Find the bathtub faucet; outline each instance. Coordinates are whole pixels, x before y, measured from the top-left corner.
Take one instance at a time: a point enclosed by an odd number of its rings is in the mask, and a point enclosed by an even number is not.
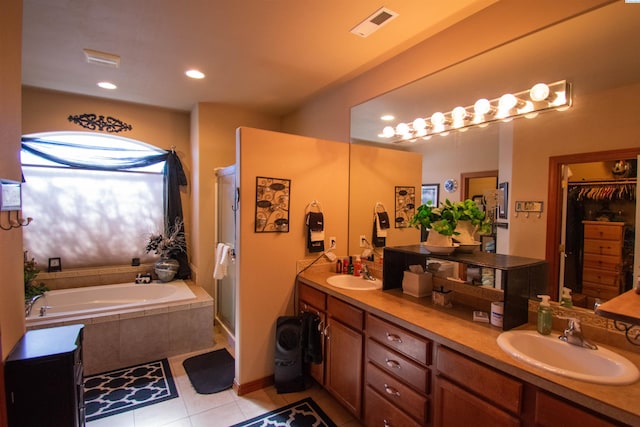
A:
[[[45,295],[41,294],[33,297],[27,300],[25,300],[25,317],[30,317],[33,306],[38,299],[44,296]],[[45,315],[41,312],[41,316]]]

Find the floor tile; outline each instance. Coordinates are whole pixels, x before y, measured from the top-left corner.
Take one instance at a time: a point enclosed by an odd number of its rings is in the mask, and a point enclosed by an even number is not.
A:
[[[192,427],[217,427],[230,426],[240,422],[246,420],[236,401],[235,401],[228,404],[197,414],[190,416]]]

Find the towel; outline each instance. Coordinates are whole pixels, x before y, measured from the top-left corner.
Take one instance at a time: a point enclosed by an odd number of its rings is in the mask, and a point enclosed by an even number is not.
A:
[[[309,252],[320,252],[324,251],[324,220],[322,212],[308,212],[306,222],[308,226],[308,237],[307,245]]]
[[[230,247],[223,243],[218,243],[216,250],[216,260],[214,268],[214,273],[213,275],[214,279],[220,280],[226,276],[227,272],[227,267],[229,260],[229,255]]]
[[[302,341],[304,360],[305,362],[318,364],[322,362],[323,358],[322,353],[322,341],[321,332],[319,327],[320,323],[320,319],[318,315],[310,312],[304,312],[302,315],[302,324],[303,328],[302,335]]]
[[[376,217],[377,237],[387,237],[387,232],[386,230],[390,228],[389,219],[387,212],[383,211],[383,212],[376,212]]]

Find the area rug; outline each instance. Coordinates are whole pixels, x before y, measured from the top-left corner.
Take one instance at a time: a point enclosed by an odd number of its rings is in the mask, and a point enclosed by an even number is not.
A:
[[[183,361],[183,365],[188,376],[196,392],[200,394],[210,394],[219,392],[230,388],[233,384],[235,373],[235,362],[233,358],[226,349],[221,349],[189,358]]]
[[[177,391],[167,359],[160,360],[91,376],[84,378],[84,395],[86,415],[86,421],[91,421],[150,405],[178,397]]]
[[[338,427],[322,410],[310,397],[299,401],[254,418],[232,426],[233,427]]]

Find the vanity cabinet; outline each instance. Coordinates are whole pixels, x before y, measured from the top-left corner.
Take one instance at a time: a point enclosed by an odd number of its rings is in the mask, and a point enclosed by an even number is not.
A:
[[[298,306],[301,311],[309,311],[319,315],[323,326],[323,352],[324,356],[322,364],[310,364],[310,374],[317,382],[325,387],[332,395],[355,415],[360,418],[362,409],[363,359],[363,341],[364,311],[304,284],[298,283],[299,300]]]
[[[621,293],[624,237],[624,223],[620,222],[588,221],[583,221],[584,229],[583,254],[583,274],[582,293],[587,296],[587,307],[593,307],[596,298],[605,301],[613,298]]]
[[[85,425],[83,386],[83,368],[82,355],[83,325],[67,326],[27,331],[8,356],[4,367],[8,422],[8,427],[77,427]]]
[[[428,425],[430,421],[431,372],[429,368],[431,364],[432,342],[404,329],[393,323],[367,313],[366,318],[366,352],[364,420],[366,426],[421,426]]]

